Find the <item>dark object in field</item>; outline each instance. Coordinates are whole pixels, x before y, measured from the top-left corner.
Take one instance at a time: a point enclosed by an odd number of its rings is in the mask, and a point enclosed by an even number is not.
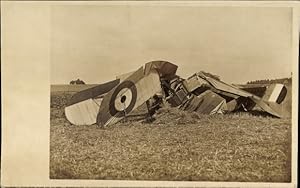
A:
[[[265,112],[275,117],[281,118],[286,114],[286,110],[281,104],[284,100],[287,93],[287,89],[283,84],[257,85],[244,85],[236,86],[225,83],[204,72],[199,72],[186,79],[179,77],[176,73],[178,67],[170,62],[162,61],[153,61],[146,64],[135,72],[122,75],[115,80],[77,93],[72,97],[65,109],[66,118],[73,124],[78,125],[90,125],[96,123],[104,127],[118,122],[138,107],[146,102],[150,118],[164,101],[177,108],[191,112],[195,112],[207,114],[226,113],[241,110],[246,111],[250,111],[256,106]]]

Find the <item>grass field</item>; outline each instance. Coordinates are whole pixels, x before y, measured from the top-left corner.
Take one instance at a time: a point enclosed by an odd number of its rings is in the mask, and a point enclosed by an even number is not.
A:
[[[176,109],[166,108],[160,109],[152,123],[147,123],[142,120],[136,121],[129,119],[104,129],[100,128],[95,125],[89,126],[75,126],[70,124],[64,116],[64,107],[72,92],[51,92],[51,121],[50,150],[50,178],[57,179],[103,179],[142,180],[215,181],[290,182],[291,178],[291,118],[279,119],[266,116],[255,116],[248,113],[240,113],[210,116],[184,112]]]

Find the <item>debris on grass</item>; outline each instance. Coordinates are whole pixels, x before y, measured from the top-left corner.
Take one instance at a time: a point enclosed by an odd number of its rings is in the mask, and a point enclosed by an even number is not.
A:
[[[128,118],[116,124],[103,129],[96,125],[88,126],[75,126],[70,124],[64,116],[64,107],[70,93],[51,93],[50,162],[50,179],[79,179],[146,180],[195,181],[212,181],[291,182],[291,119],[280,119],[253,115],[246,113],[240,113],[221,115],[216,114],[212,116],[194,113],[190,113],[174,108],[164,107],[158,110],[151,123],[146,123],[143,119],[138,120]]]

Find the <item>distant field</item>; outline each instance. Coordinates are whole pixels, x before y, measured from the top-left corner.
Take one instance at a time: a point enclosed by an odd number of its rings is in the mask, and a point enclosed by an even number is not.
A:
[[[135,180],[221,181],[282,182],[290,182],[291,178],[291,118],[280,119],[264,116],[252,115],[248,113],[240,113],[210,116],[183,112],[177,109],[163,108],[157,113],[156,120],[152,123],[147,123],[142,120],[138,121],[127,120],[103,129],[96,126],[73,126],[65,118],[63,109],[72,92],[60,91],[56,88],[51,94],[51,100],[50,169],[50,178],[55,179],[112,179]]]
[[[98,84],[86,84],[76,85],[62,84],[58,84],[56,85],[52,85],[50,86],[51,92],[76,92],[86,89],[96,86]]]

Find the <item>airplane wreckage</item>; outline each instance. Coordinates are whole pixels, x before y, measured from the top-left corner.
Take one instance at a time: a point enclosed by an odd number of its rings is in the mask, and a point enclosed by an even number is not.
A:
[[[178,66],[166,61],[152,61],[132,73],[125,74],[118,77],[114,80],[76,93],[72,96],[65,109],[65,115],[70,122],[75,125],[91,125],[96,123],[101,126],[105,127],[119,121],[128,115],[138,107],[146,102],[149,114],[151,117],[165,100],[171,107],[175,107],[187,111],[207,114],[226,113],[240,110],[249,111],[257,106],[270,115],[280,118],[284,116],[283,109],[281,103],[285,99],[287,92],[287,88],[282,84],[273,84],[251,87],[230,85],[210,76],[204,72],[199,72],[186,79],[179,77],[176,73]]]

